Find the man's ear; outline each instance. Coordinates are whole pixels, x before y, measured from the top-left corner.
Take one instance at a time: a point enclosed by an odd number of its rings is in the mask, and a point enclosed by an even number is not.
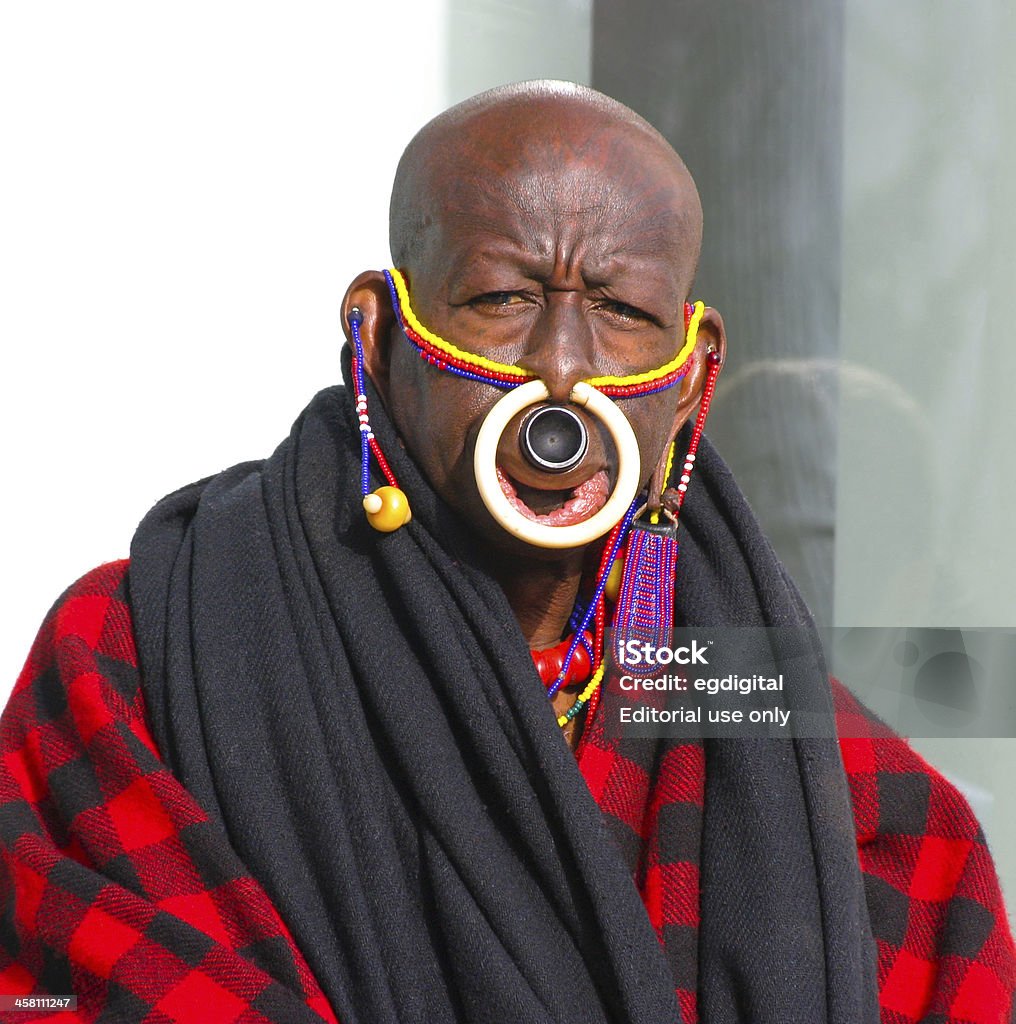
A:
[[[348,288],[342,303],[342,327],[347,340],[352,347],[353,343],[349,319],[350,313],[354,307],[359,309],[363,319],[359,330],[364,356],[364,369],[387,405],[392,334],[396,323],[388,286],[385,276],[380,271],[365,271],[356,277]]]
[[[692,354],[689,369],[680,384],[679,402],[667,443],[661,455],[650,481],[649,494],[649,508],[659,508],[664,485],[670,445],[686,422],[696,411],[701,400],[709,370],[707,358],[711,351],[719,352],[721,368],[725,360],[726,352],[726,336],[722,318],[716,309],[706,307],[699,323],[696,346]],[[675,453],[675,463],[682,458],[684,453]]]

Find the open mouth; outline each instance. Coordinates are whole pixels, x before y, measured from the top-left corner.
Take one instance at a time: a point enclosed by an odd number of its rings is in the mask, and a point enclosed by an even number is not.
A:
[[[530,521],[550,526],[568,526],[585,521],[599,511],[606,503],[609,493],[609,479],[606,470],[600,470],[587,480],[573,489],[561,490],[545,490],[526,486],[514,480],[498,465],[496,469],[498,480],[505,496],[514,509]]]

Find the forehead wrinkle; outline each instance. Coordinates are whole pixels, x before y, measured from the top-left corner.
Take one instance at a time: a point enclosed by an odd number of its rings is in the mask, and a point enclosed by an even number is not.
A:
[[[601,217],[613,207],[610,187],[605,182],[594,188],[587,181],[563,179],[561,173],[534,169],[531,173],[508,175],[476,182],[474,186],[458,188],[443,206],[444,211],[492,219],[503,218],[506,207],[517,211],[525,222],[544,224],[569,221],[575,218]]]
[[[414,149],[413,173],[405,179],[416,186],[401,193],[428,209],[430,228],[426,233],[428,252],[447,267],[450,261],[440,250],[447,245],[464,251],[454,257],[457,262],[470,258],[470,230],[505,244],[483,258],[500,259],[512,253],[526,260],[554,255],[563,242],[580,244],[584,255],[602,264],[601,252],[616,259],[664,256],[666,264],[677,263],[672,272],[690,287],[700,242],[695,185],[680,159],[656,131],[632,114],[633,121],[618,117],[616,106],[606,115],[582,109],[575,118],[575,104],[532,105],[528,102],[470,110],[467,116],[436,122],[427,146]]]
[[[509,245],[503,249],[489,249],[485,247],[461,246],[451,257],[448,263],[448,273],[450,281],[460,279],[476,268],[518,269],[527,277],[537,278],[545,268],[552,263],[550,252],[539,253],[521,245],[517,239],[504,236]]]
[[[602,248],[603,240],[613,241],[613,236],[631,220],[625,207],[619,205],[611,196],[608,189],[597,189],[597,197],[568,196],[576,202],[564,202],[548,188],[543,187],[547,179],[542,175],[520,186],[509,179],[495,184],[485,183],[464,205],[444,204],[440,217],[444,224],[481,232],[485,237],[503,239],[509,247],[529,256],[550,257],[563,250],[569,251],[578,246],[589,250]],[[639,210],[657,247],[667,238],[658,218],[648,212]],[[522,215],[509,225],[505,221],[504,212],[507,205]],[[497,256],[502,257],[508,253],[498,251]],[[474,201],[482,191],[480,202]]]
[[[500,215],[498,210],[446,210],[442,211],[442,219],[440,225],[442,243],[447,247],[475,252],[489,249],[489,255],[501,258],[514,252],[545,257],[553,253],[554,245],[550,226],[542,219],[535,218],[509,223]]]
[[[699,244],[695,232],[694,199],[673,180],[661,182],[658,176],[650,176],[646,184],[635,187],[631,183],[582,166],[563,168],[531,168],[490,178],[458,179],[454,189],[439,206],[446,212],[457,209],[468,216],[482,212],[493,218],[501,217],[506,206],[541,223],[560,224],[578,220],[582,229],[592,232],[616,222],[617,229],[634,226],[663,241],[670,232],[692,245]]]
[[[667,275],[674,278],[674,289],[678,288],[688,259],[684,238],[648,214],[642,219],[646,229],[632,232],[630,219],[625,225],[624,240],[618,239],[624,217],[617,223],[618,230],[611,230],[605,208],[598,206],[562,212],[561,222],[552,224],[544,218],[533,218],[508,226],[501,218],[472,210],[460,212],[444,210],[442,226],[455,226],[463,229],[437,232],[448,256],[443,261],[454,278],[460,276],[473,264],[508,264],[530,277],[537,278],[552,271],[556,261],[578,262],[583,279],[597,285],[608,285],[621,274],[629,277],[626,264],[633,264],[632,273],[642,274],[659,269],[661,255]],[[577,224],[573,214],[581,214]]]
[[[591,264],[587,277],[589,284],[603,288],[613,297],[618,299],[639,297],[647,302],[650,295],[662,304],[678,303],[682,301],[681,288],[682,269],[676,261],[662,262],[651,254],[644,254],[641,258],[625,252],[623,259],[619,260],[611,256]]]

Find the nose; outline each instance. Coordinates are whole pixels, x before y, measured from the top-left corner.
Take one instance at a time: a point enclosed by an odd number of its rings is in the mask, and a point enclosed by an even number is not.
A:
[[[585,457],[589,441],[586,426],[580,418],[571,408],[561,405],[544,405],[531,412],[523,422],[519,440],[523,456],[538,469],[554,473],[563,473],[575,467]]]
[[[581,293],[577,291],[548,291],[546,304],[529,333],[525,356],[518,361],[529,371],[544,381],[550,394],[550,401],[562,404],[567,403],[574,385],[580,381],[596,375],[592,357],[594,341],[592,331],[584,313]]]

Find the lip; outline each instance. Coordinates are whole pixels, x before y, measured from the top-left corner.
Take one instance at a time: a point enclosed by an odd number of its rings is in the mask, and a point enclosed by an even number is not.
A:
[[[528,487],[513,478],[499,465],[495,468],[502,491],[509,502],[521,515],[534,522],[549,526],[568,526],[585,521],[594,515],[604,506],[609,495],[610,482],[608,473],[602,468],[574,487],[565,489],[549,489]],[[545,498],[547,504],[556,506],[545,512],[539,512],[530,507],[519,493],[519,487],[524,487],[531,501],[537,495]]]

